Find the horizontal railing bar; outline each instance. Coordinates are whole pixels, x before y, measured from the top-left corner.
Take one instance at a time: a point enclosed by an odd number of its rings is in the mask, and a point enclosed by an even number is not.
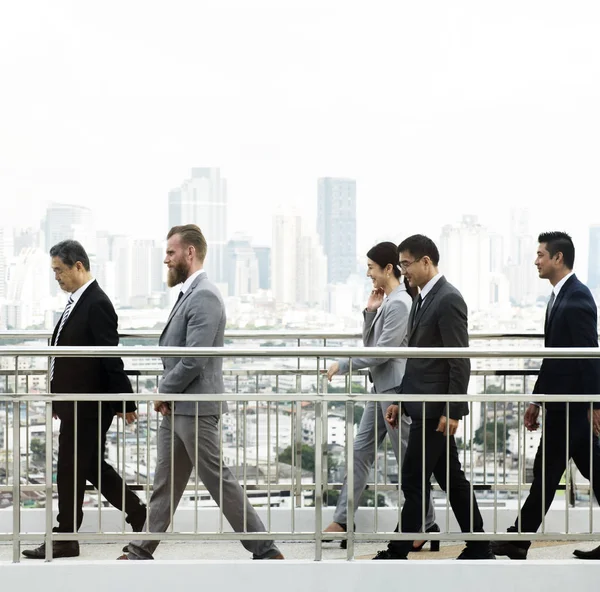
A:
[[[301,532],[235,532],[217,533],[195,532],[178,532],[149,533],[117,532],[105,531],[101,533],[64,533],[52,532],[50,535],[53,540],[100,541],[106,544],[107,540],[128,542],[134,539],[169,541],[173,540],[180,541],[223,540],[252,540],[315,541],[317,534],[314,530]],[[496,532],[488,531],[479,533],[446,532],[434,533],[426,533],[427,540],[454,541],[500,540],[559,541],[580,541],[597,540],[597,533],[574,533],[554,532],[536,533]],[[353,532],[355,541],[402,540],[415,540],[415,533],[390,532]],[[36,542],[47,536],[43,533],[28,533],[18,535],[21,541]],[[349,533],[322,532],[320,538],[327,539],[343,540],[349,538]],[[0,535],[0,540],[12,540],[12,535]]]
[[[490,349],[450,347],[428,348],[403,347],[393,348],[371,347],[253,347],[249,348],[231,347],[216,348],[210,347],[170,347],[148,346],[87,347],[39,346],[0,346],[0,356],[23,357],[51,356],[57,357],[181,357],[272,358],[276,357],[293,358],[305,357],[340,358],[366,357],[371,358],[600,358],[600,348],[566,348],[523,348],[511,347]]]
[[[245,369],[223,369],[223,376],[314,376],[315,372],[314,369]],[[525,369],[521,370],[509,369],[483,369],[481,370],[471,370],[471,376],[535,376],[539,374],[539,369]],[[125,369],[125,373],[129,376],[153,376],[162,375],[163,369],[157,366],[156,369],[145,369],[141,370],[133,369]],[[43,369],[39,370],[19,369],[19,376],[46,376],[48,371]],[[353,371],[353,376],[364,376],[368,375],[368,370],[362,369]],[[0,376],[14,376],[14,369],[12,370],[0,370]]]
[[[270,330],[239,330],[231,329],[225,331],[225,339],[247,339],[251,340],[262,339],[273,339],[290,340],[307,339],[321,340],[326,339],[330,340],[341,339],[362,339],[362,333],[354,330],[337,331],[319,330],[294,331]],[[473,331],[468,334],[473,339],[542,339],[544,334],[533,332],[526,332],[522,333],[488,332]],[[52,331],[42,330],[5,330],[0,333],[0,338],[49,339],[52,335]],[[158,339],[162,332],[158,330],[122,330],[119,334],[121,338],[133,338]]]
[[[235,393],[192,394],[143,393],[143,397],[130,393],[59,393],[20,394],[0,394],[0,401],[17,402],[29,401],[36,402],[77,401],[126,401],[130,400],[143,401],[165,401],[169,402],[188,401],[198,402],[243,401],[254,402],[258,401],[287,403],[288,402],[331,402],[350,401],[359,402],[380,401],[392,403],[402,401],[437,402],[521,402],[545,402],[560,403],[564,402],[575,403],[592,403],[600,402],[600,394],[553,394],[549,395],[535,394],[449,394],[375,394],[335,393],[312,394],[306,393],[262,393],[256,394],[242,393],[240,397]]]

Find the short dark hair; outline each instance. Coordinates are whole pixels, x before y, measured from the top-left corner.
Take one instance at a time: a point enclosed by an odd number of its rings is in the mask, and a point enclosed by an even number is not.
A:
[[[83,246],[77,241],[68,239],[58,243],[51,248],[49,253],[51,257],[57,257],[66,265],[71,268],[75,265],[77,261],[81,262],[86,271],[90,271],[90,265],[89,258]]]
[[[176,234],[180,236],[182,243],[187,246],[194,246],[196,252],[196,256],[200,261],[204,262],[207,252],[207,242],[203,234],[198,226],[194,224],[173,226],[168,233],[167,240]]]
[[[432,239],[420,234],[415,234],[403,240],[398,246],[398,252],[408,251],[417,259],[427,256],[432,261],[433,265],[437,267],[439,262],[439,251]]]
[[[571,236],[565,232],[559,231],[553,231],[549,232],[543,232],[538,237],[538,243],[546,243],[546,248],[552,258],[559,252],[562,253],[565,266],[570,270],[573,270],[575,255],[575,248]]]

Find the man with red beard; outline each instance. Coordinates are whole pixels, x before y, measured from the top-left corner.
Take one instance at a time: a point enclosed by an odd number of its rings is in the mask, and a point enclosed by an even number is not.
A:
[[[171,403],[155,401],[155,410],[163,415],[158,435],[157,462],[148,513],[148,532],[165,532],[188,483],[193,469],[217,503],[221,507],[226,518],[236,532],[265,532],[264,525],[229,468],[220,462],[219,422],[221,413],[227,411],[227,403],[222,398],[224,390],[221,357],[167,357],[163,359],[164,372],[158,388],[161,394],[191,393],[190,400],[196,394],[216,394],[215,401],[188,401]],[[171,347],[223,347],[226,316],[223,300],[217,288],[208,278],[203,266],[207,250],[206,240],[198,226],[190,224],[171,228],[168,234],[165,262],[168,268],[168,286],[173,287],[181,284],[180,292],[159,341],[159,345]],[[254,559],[284,559],[272,540],[243,540],[242,545],[252,553]],[[118,559],[140,560],[152,559],[159,540],[137,540],[128,544],[127,552]]]

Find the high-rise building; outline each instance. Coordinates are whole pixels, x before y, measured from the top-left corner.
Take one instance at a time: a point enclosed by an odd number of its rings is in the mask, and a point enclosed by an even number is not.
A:
[[[13,240],[14,240],[12,228],[0,226],[0,299],[6,297],[7,293],[7,283],[8,267],[14,254]]]
[[[191,172],[191,178],[184,181],[180,187],[169,192],[168,200],[169,208],[169,227],[186,224],[195,224],[200,227],[208,243],[208,250],[204,266],[209,276],[214,282],[221,283],[226,282],[225,263],[225,249],[227,241],[227,201],[226,180],[221,177],[219,168],[193,168]]]
[[[263,290],[267,290],[271,289],[271,248],[266,246],[255,246],[254,249],[258,262],[259,278],[259,289]]]
[[[326,301],[326,287],[327,283],[326,272],[326,257],[314,231],[310,230],[298,214],[276,214],[273,219],[272,280],[272,287],[275,300],[278,304],[291,305],[315,306],[321,309]]]
[[[507,267],[507,274],[509,282],[509,292],[511,301],[517,305],[526,305],[534,303],[538,294],[537,274],[533,265],[536,249],[536,242],[529,232],[529,217],[528,210],[520,208],[512,208],[510,214],[510,234],[509,259]],[[546,284],[541,285],[544,289]]]
[[[464,215],[461,223],[443,226],[440,243],[440,265],[451,283],[459,289],[470,311],[485,310],[490,306],[490,244],[488,232],[478,222],[476,216]]]
[[[25,329],[35,327],[44,327],[46,316],[46,312],[52,308],[48,284],[38,281],[47,271],[49,267],[48,254],[39,248],[28,248],[22,250],[19,256],[15,258],[9,268],[7,285],[5,310],[7,327],[17,329]]]
[[[327,279],[329,283],[345,282],[352,273],[356,271],[356,181],[352,179],[326,177],[318,179],[317,230],[320,241],[327,259],[328,268]]]
[[[301,233],[301,216],[294,214],[276,214],[273,219],[272,258],[272,288],[274,297],[277,303],[287,305],[294,305],[297,301],[297,273],[298,249]]]
[[[590,289],[594,295],[597,301],[600,301],[600,225],[592,225],[589,230],[588,271],[588,277],[587,282]]]
[[[327,286],[327,258],[319,241],[315,232],[303,231],[300,237],[298,247],[298,257],[297,272],[298,276],[297,291],[298,289],[297,300],[299,303],[323,310],[328,301],[326,288]]]
[[[79,241],[84,247],[89,256],[95,255],[96,249],[96,236],[93,212],[89,209],[84,207],[66,204],[53,203],[47,208],[44,223],[45,242],[46,252],[48,252],[52,246],[61,241],[71,239]]]
[[[228,242],[226,250],[225,263],[229,296],[234,296],[238,297],[249,294],[253,294],[257,292],[259,288],[259,265],[255,250],[250,243],[250,239],[242,235],[238,235]]]

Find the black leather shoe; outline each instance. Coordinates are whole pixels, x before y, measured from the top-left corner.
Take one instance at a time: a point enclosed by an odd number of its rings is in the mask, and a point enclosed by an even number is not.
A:
[[[127,515],[126,521],[131,525],[133,532],[142,532],[144,528],[147,517],[147,506],[141,503],[140,509],[135,515],[131,516]],[[124,553],[128,553],[128,545],[125,545],[122,550]]]
[[[79,544],[77,541],[53,541],[53,550],[52,557],[55,558],[76,557],[80,555]],[[27,549],[22,551],[22,553],[25,557],[33,559],[45,559],[46,555],[45,542],[42,545],[35,549]]]
[[[435,552],[439,552],[440,548],[440,540],[434,540],[430,542],[430,551]],[[426,529],[426,533],[434,532],[437,533],[441,531],[437,523],[433,523],[430,527]],[[410,551],[411,552],[420,552],[428,541],[424,539],[421,544],[415,547],[414,544]]]
[[[406,560],[407,558],[406,556],[402,556],[395,553],[391,551],[386,549],[386,550],[379,550],[373,560]]]
[[[491,543],[491,550],[495,555],[506,556],[513,560],[525,560],[527,556],[527,549],[519,546],[509,541],[496,541]]]
[[[457,560],[495,560],[496,558],[489,545],[488,547],[480,548],[465,547],[461,553],[457,558]]]
[[[600,546],[588,551],[576,550],[572,551],[575,556],[581,559],[594,560],[600,560]]]
[[[133,515],[127,515],[126,521],[131,525],[133,532],[141,532],[143,529],[146,521],[147,515],[147,508],[145,504],[141,504],[139,510]]]
[[[342,528],[342,532],[348,532],[347,527],[348,525],[343,522],[333,522],[330,524],[336,524]],[[333,543],[333,539],[323,539],[324,544],[325,543]],[[345,541],[340,541],[340,544],[347,542]],[[342,547],[343,550],[346,547]]]

